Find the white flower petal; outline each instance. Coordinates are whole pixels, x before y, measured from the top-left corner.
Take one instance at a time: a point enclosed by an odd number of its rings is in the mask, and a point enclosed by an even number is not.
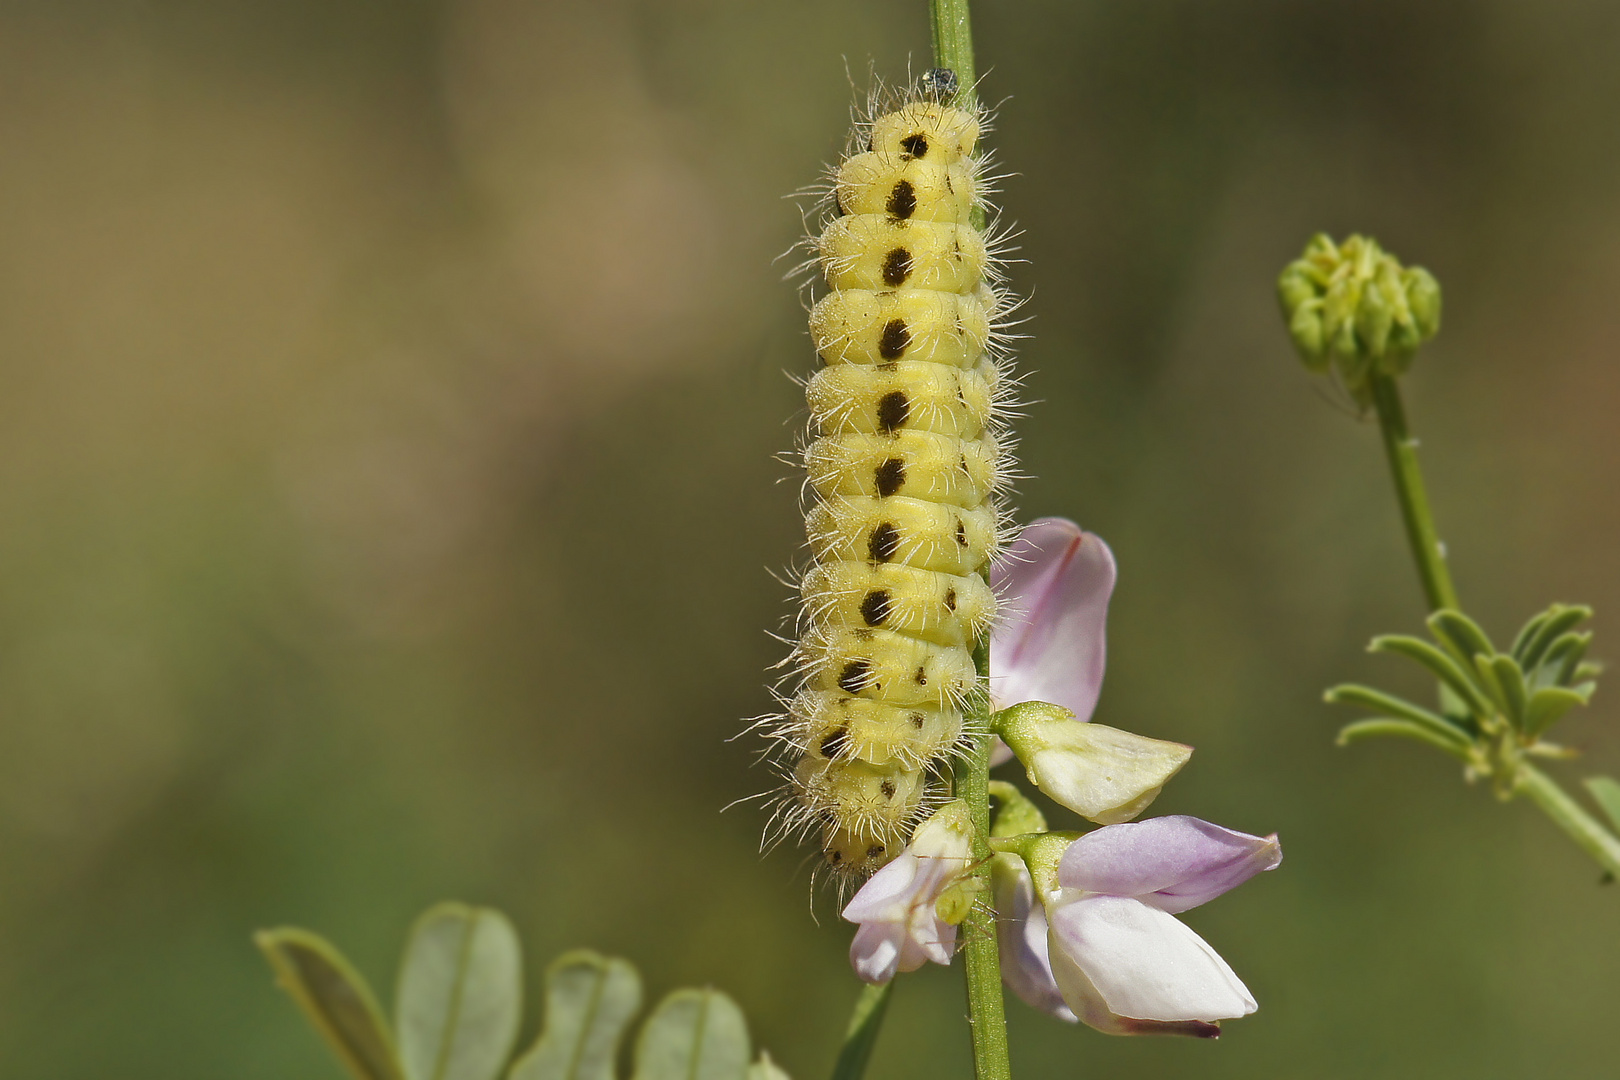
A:
[[[1215,1020],[1245,1016],[1258,1008],[1251,994],[1221,957],[1195,933],[1170,914],[1128,897],[1075,894],[1076,898],[1062,897],[1049,912],[1052,945],[1079,971],[1090,991],[1077,984],[1072,970],[1060,974],[1057,955],[1052,956],[1054,971],[1071,1007],[1089,1024],[1099,1005],[1112,1016],[1166,1022]]]
[[[850,958],[852,967],[859,978],[870,983],[885,983],[894,977],[901,960],[905,942],[904,927],[899,923],[872,922],[862,924],[857,930],[851,943]]]

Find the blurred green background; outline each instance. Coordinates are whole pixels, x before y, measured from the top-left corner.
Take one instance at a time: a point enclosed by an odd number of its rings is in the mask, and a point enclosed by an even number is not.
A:
[[[813,922],[801,852],[756,853],[762,813],[722,807],[769,784],[738,718],[761,713],[789,594],[769,576],[798,555],[797,483],[770,455],[793,444],[802,405],[783,372],[810,368],[802,311],[777,262],[801,228],[791,193],[837,152],[870,68],[892,79],[929,65],[924,1],[577,0],[5,0],[0,23],[0,1075],[29,1079],[339,1077],[249,944],[252,929],[291,921],[327,932],[384,988],[411,915],[447,896],[502,907],[524,933],[532,975],[565,946],[588,945],[634,958],[653,991],[711,981],[744,1003],[759,1040],[800,1079],[824,1075],[856,987],[843,959],[849,935],[823,900]],[[1372,425],[1358,421],[1294,362],[1274,306],[1272,278],[1314,230],[1366,231],[1443,281],[1447,324],[1409,381],[1409,400],[1464,601],[1500,637],[1552,599],[1593,602],[1602,644],[1620,640],[1620,488],[1620,7],[1601,1],[985,0],[974,15],[1009,217],[1025,229],[1013,283],[1032,298],[1021,514],[1067,514],[1108,538],[1121,562],[1101,720],[1200,748],[1157,806],[1284,838],[1285,866],[1187,919],[1229,958],[1263,1004],[1215,1045],[1107,1038],[1011,1007],[1016,1065],[1023,1076],[1583,1078],[1613,1075],[1613,1015],[1620,998],[1620,893],[1534,811],[1464,787],[1448,759],[1407,743],[1334,750],[1323,686],[1351,677],[1422,693],[1415,669],[1361,651],[1374,632],[1415,630],[1422,611]],[[968,1077],[959,971],[929,969],[901,985],[873,1077]],[[1620,769],[1610,696],[1560,730],[1588,753],[1569,774]]]

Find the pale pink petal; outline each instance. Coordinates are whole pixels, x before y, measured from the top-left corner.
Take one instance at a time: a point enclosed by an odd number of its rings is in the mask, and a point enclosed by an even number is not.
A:
[[[1165,912],[1183,912],[1226,892],[1259,873],[1276,867],[1282,858],[1276,835],[1264,838],[1234,831],[1188,816],[1167,816],[1131,823],[1112,825],[1083,835],[1066,849],[1057,875],[1064,888],[1136,898]]]
[[[1112,553],[1101,539],[1060,518],[1043,518],[1031,523],[997,559],[992,569],[992,581],[1004,613],[993,630],[990,655],[990,690],[995,701],[1003,706],[1026,701],[1046,701],[1069,708],[1081,722],[1089,719],[1095,709],[1105,670],[1105,620],[1117,572]]]
[[[868,879],[851,899],[841,913],[844,919],[851,922],[864,923],[876,920],[904,920],[918,887],[917,879],[923,868],[921,861],[908,850],[881,868]]]
[[[1206,1023],[1250,1014],[1257,1006],[1251,994],[1223,959],[1199,936],[1167,912],[1127,897],[1088,895],[1059,900],[1049,912],[1052,943],[1082,974],[1106,1012],[1118,1017],[1165,1022],[1201,1021]],[[1098,1008],[1077,986],[1070,988],[1076,997],[1068,1002],[1083,1019]]]

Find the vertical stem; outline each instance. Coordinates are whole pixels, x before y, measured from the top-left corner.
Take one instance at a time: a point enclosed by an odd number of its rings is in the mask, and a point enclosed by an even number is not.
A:
[[[1613,877],[1620,878],[1620,842],[1584,810],[1553,780],[1528,763],[1520,760],[1516,774],[1516,789],[1528,795],[1551,820]]]
[[[958,81],[958,91],[955,104],[963,108],[971,108],[975,102],[976,73],[970,21],[968,0],[930,0],[930,9],[935,62],[935,67],[952,70]]]
[[[994,912],[984,898],[991,895],[990,871],[988,774],[992,739],[988,725],[989,708],[988,685],[989,644],[987,639],[979,642],[974,652],[980,687],[967,713],[968,747],[955,767],[955,794],[967,802],[973,822],[974,873],[982,887],[971,913],[961,927],[975,1073],[978,1080],[1010,1080],[1011,1075]],[[935,66],[954,72],[959,86],[954,104],[965,109],[974,106],[976,76],[968,0],[930,0]]]
[[[1417,441],[1410,436],[1397,381],[1393,376],[1375,372],[1368,379],[1409,541],[1430,610],[1445,608],[1460,609],[1442,544],[1438,537],[1416,453]]]
[[[835,1064],[831,1080],[859,1080],[863,1076],[885,1017],[895,980],[891,979],[886,983],[865,985],[857,1000],[844,1041]]]
[[[981,686],[966,714],[968,746],[955,768],[955,794],[967,803],[973,823],[972,851],[975,875],[981,887],[972,910],[961,929],[976,1080],[1011,1080],[1010,1060],[994,910],[986,899],[992,895],[989,795],[989,760],[994,739],[989,730],[989,701],[987,687],[989,648],[987,639],[979,642],[974,653]]]

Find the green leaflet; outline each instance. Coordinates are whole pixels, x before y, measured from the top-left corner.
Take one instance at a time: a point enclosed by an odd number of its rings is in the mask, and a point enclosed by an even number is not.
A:
[[[508,1080],[614,1080],[617,1051],[629,1025],[642,1003],[641,977],[629,962],[616,958],[605,958],[589,950],[577,950],[561,955],[547,970],[544,1028],[533,1048],[512,1067]]]
[[[1370,651],[1402,655],[1425,666],[1447,686],[1451,688],[1476,715],[1490,713],[1491,706],[1475,679],[1447,653],[1434,645],[1419,638],[1402,635],[1385,635],[1373,639],[1369,647]]]
[[[1616,828],[1620,828],[1620,783],[1607,776],[1588,777],[1584,783],[1591,795],[1605,813]]]
[[[407,946],[396,995],[396,1023],[406,1080],[495,1080],[508,1058],[519,1027],[522,993],[521,949],[515,930],[501,912],[445,902],[430,909],[416,921]]]
[[[634,1080],[744,1080],[749,1066],[750,1042],[743,1014],[731,999],[715,989],[687,989],[675,990],[663,1000],[646,1023],[637,1041]]]
[[[1426,726],[1399,719],[1370,719],[1352,723],[1342,728],[1337,738],[1338,745],[1344,746],[1373,737],[1401,737],[1426,743],[1462,760],[1468,760],[1468,745],[1443,736]]]
[[[1480,655],[1490,657],[1496,653],[1488,637],[1472,619],[1457,610],[1444,609],[1434,613],[1428,618],[1427,623],[1435,637],[1466,666],[1474,664],[1474,657]]]
[[[402,1080],[403,1074],[388,1025],[367,983],[332,945],[314,933],[291,927],[260,931],[253,938],[276,972],[278,984],[287,991],[357,1080]]]
[[[1536,629],[1525,642],[1523,653],[1515,652],[1526,672],[1532,671],[1542,662],[1550,645],[1593,614],[1592,609],[1583,605],[1569,606],[1554,604],[1537,620],[1531,620]]]
[[[1401,723],[1426,731],[1429,737],[1424,740],[1453,753],[1463,754],[1472,743],[1469,735],[1442,716],[1402,699],[1375,689],[1355,684],[1345,684],[1329,689],[1323,697],[1330,703],[1358,705],[1397,719]],[[1345,737],[1346,728],[1341,733],[1340,740],[1341,746],[1348,741]],[[1389,734],[1408,734],[1403,731],[1390,731]],[[1361,728],[1357,723],[1349,727]]]
[[[1523,729],[1526,736],[1532,739],[1538,737],[1574,706],[1585,705],[1595,684],[1588,683],[1576,688],[1560,687],[1545,687],[1536,691],[1530,698],[1527,706]]]

